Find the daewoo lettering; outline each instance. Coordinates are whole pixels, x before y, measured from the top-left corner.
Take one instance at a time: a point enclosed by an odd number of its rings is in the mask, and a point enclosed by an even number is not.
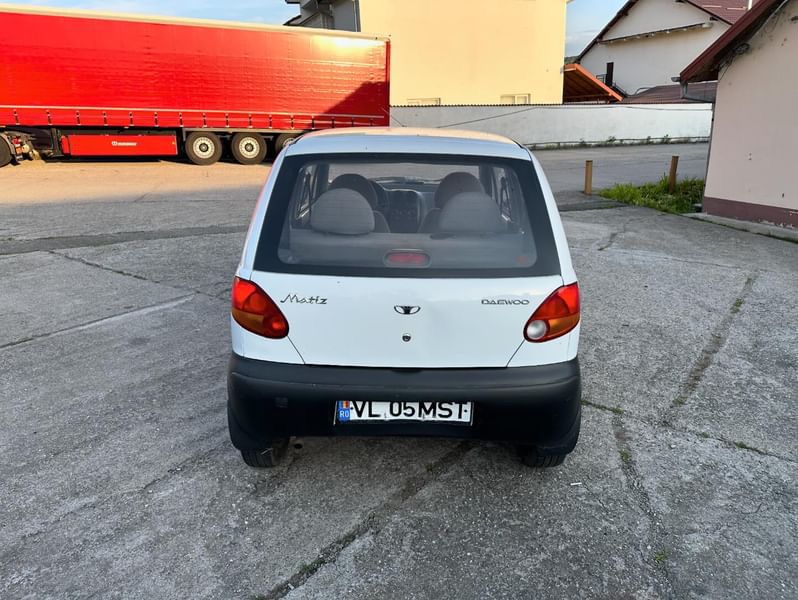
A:
[[[482,299],[481,302],[484,305],[529,305],[529,300],[525,299]]]

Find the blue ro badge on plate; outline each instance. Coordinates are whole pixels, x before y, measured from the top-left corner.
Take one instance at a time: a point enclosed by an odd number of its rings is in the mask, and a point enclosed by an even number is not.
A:
[[[337,401],[337,417],[339,422],[346,422],[350,420],[351,406],[350,401]]]

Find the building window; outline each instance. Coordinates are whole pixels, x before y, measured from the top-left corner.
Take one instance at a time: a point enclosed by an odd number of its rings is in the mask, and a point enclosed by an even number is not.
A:
[[[441,106],[441,98],[412,98],[407,100],[407,106]]]
[[[508,94],[501,96],[501,104],[515,104],[513,105],[530,104],[531,102],[531,94]]]

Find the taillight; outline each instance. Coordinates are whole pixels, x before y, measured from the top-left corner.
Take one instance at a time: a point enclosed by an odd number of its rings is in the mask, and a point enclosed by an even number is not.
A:
[[[559,288],[552,293],[538,308],[526,324],[524,331],[524,337],[528,341],[537,343],[554,339],[566,334],[575,328],[580,319],[580,304],[578,283],[574,283]]]
[[[232,307],[231,312],[235,321],[244,328],[259,335],[275,339],[284,338],[288,333],[288,323],[285,317],[275,303],[262,289],[252,282],[236,277],[233,282],[232,293]]]

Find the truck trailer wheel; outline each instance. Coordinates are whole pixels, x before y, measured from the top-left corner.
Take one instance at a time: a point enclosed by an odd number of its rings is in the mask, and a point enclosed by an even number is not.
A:
[[[222,154],[222,146],[220,138],[215,134],[211,132],[192,132],[187,136],[185,144],[185,150],[188,157],[194,164],[201,165],[209,165],[218,161]]]
[[[294,139],[300,135],[299,133],[295,134],[287,133],[278,135],[275,139],[274,146],[275,155],[279,154],[288,142]]]
[[[0,139],[0,167],[4,166],[11,162],[12,156],[11,151],[7,143],[4,139]]]
[[[261,163],[265,157],[267,149],[265,141],[263,137],[256,133],[237,133],[232,137],[231,144],[231,151],[236,161],[242,164],[248,165]]]

